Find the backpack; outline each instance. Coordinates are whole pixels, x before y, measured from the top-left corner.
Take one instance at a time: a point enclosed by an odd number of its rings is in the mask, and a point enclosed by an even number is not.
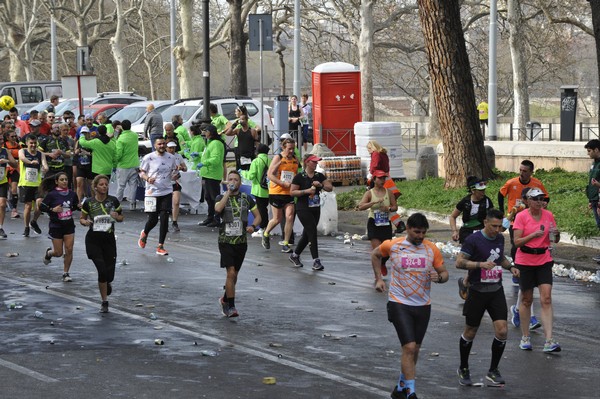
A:
[[[267,174],[268,170],[268,166],[265,162],[265,166],[259,182],[260,187],[264,189],[268,189],[269,187],[269,180]]]

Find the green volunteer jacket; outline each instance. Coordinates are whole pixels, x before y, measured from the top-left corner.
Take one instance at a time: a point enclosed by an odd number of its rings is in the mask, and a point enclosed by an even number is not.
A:
[[[127,169],[139,167],[138,144],[138,135],[130,130],[125,130],[121,132],[116,140],[116,167],[120,169]]]
[[[252,162],[248,171],[241,170],[242,177],[252,182],[251,194],[257,197],[264,198],[268,198],[269,194],[268,189],[265,189],[260,186],[260,181],[263,175],[264,169],[269,167],[271,162],[267,154],[260,153]]]
[[[201,135],[197,135],[192,137],[189,143],[189,151],[185,151],[185,156],[193,163],[192,169],[195,170],[197,169],[196,163],[201,162],[201,158],[206,146],[204,139]],[[193,157],[191,156],[192,153],[197,153],[200,155]]]
[[[200,170],[201,177],[221,181],[223,178],[224,169],[225,145],[220,139],[209,140],[203,153],[200,161],[204,164]]]
[[[116,165],[116,147],[115,140],[109,139],[106,144],[98,138],[88,140],[82,135],[79,140],[79,145],[83,148],[93,150],[92,159],[92,172],[98,174],[103,174],[110,177],[112,170]]]

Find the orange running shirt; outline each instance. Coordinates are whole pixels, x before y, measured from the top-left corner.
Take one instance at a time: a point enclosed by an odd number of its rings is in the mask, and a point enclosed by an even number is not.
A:
[[[281,161],[278,170],[275,174],[280,180],[289,182],[290,183],[292,182],[293,178],[297,172],[299,167],[299,163],[295,156],[290,159],[281,157]],[[270,180],[269,187],[269,195],[290,195],[290,188],[285,188],[277,184]]]
[[[517,202],[521,203],[521,194],[523,189],[527,187],[533,188],[537,188],[544,192],[548,197],[548,193],[541,181],[533,177],[530,178],[530,182],[528,184],[524,185],[521,183],[519,177],[514,177],[516,178],[509,179],[500,190],[500,192],[507,200],[507,210],[511,210],[517,203]],[[505,210],[500,210],[503,212]]]

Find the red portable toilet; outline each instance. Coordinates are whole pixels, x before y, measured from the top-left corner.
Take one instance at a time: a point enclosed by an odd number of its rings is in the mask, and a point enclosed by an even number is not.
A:
[[[340,62],[328,62],[316,66],[312,72],[312,92],[313,102],[312,106],[313,116],[313,137],[314,143],[323,143],[337,155],[354,155],[356,151],[354,135],[354,123],[362,121],[360,73],[357,67],[351,64]]]

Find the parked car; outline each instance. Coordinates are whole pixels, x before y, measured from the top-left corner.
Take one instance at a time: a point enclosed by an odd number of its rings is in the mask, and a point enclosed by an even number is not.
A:
[[[35,104],[29,103],[26,103],[22,104],[16,104],[15,107],[17,108],[19,117],[23,114],[33,106],[37,105]],[[1,110],[0,111],[0,121],[4,119],[4,116],[9,114],[9,111]]]
[[[136,102],[143,101],[147,100],[147,98],[136,94],[132,92],[105,92],[97,94],[99,95],[91,101],[89,105],[102,104],[131,104]]]
[[[28,82],[0,82],[0,96],[8,95],[12,97],[16,104],[32,103],[34,104],[44,100],[49,100],[52,95],[62,96],[62,81],[30,81]]]
[[[146,109],[149,104],[153,104],[156,110],[161,113],[167,109],[176,102],[172,100],[158,100],[156,101],[140,101],[126,106],[114,115],[113,119],[122,121],[126,119],[130,121],[132,125],[131,130],[137,133],[140,140],[144,140],[143,133],[144,131],[145,121],[147,114]]]
[[[115,120],[119,120],[112,117],[114,114],[127,105],[125,104],[95,104],[84,107],[84,116],[91,113],[95,121],[100,112],[105,112],[106,117],[112,121]]]
[[[62,121],[62,116],[66,110],[73,112],[77,116],[83,113],[79,109],[79,98],[70,98],[61,101],[59,105],[55,109],[55,116],[57,121]],[[83,98],[82,101],[84,107],[88,105],[92,102],[92,98]]]

